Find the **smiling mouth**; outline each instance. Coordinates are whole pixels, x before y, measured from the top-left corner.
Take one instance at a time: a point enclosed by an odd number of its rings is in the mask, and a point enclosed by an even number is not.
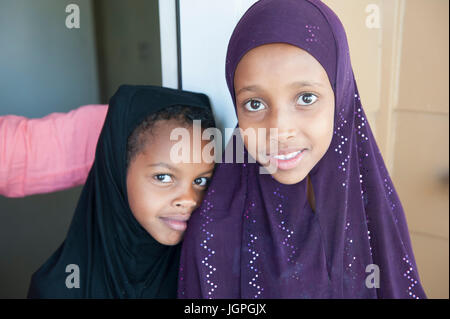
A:
[[[301,149],[296,151],[291,152],[283,151],[275,155],[267,155],[269,156],[269,160],[275,164],[278,169],[285,170],[289,170],[294,168],[297,167],[302,160],[307,150],[306,147],[305,149]],[[279,154],[282,153],[284,154]]]
[[[308,150],[305,148],[289,148],[282,150],[278,150],[278,153],[274,154],[265,154],[266,157],[275,159],[280,160],[289,160],[296,157],[297,156],[306,150]]]
[[[298,150],[300,151],[292,152],[287,154],[277,155],[273,155],[273,158],[280,160],[288,160],[293,158],[300,154],[303,150]]]

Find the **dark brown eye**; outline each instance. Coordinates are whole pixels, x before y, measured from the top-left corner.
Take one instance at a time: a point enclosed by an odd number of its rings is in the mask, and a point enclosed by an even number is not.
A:
[[[208,185],[209,181],[209,178],[203,177],[199,178],[196,178],[193,183],[199,186],[204,186]]]
[[[299,97],[298,102],[301,105],[310,105],[314,103],[317,99],[317,96],[311,93],[307,93],[303,94]]]
[[[244,105],[247,110],[252,111],[258,111],[264,108],[264,106],[260,101],[256,100],[250,100]]]
[[[252,101],[251,101],[250,105],[252,109],[257,109],[259,108],[261,103],[258,101],[254,101],[256,100]]]
[[[154,178],[160,182],[164,183],[168,183],[172,181],[172,177],[168,174],[157,174],[159,175],[155,175]]]

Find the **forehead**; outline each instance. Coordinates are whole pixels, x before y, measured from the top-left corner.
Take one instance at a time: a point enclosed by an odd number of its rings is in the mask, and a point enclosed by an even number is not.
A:
[[[320,63],[310,54],[304,50],[292,45],[283,43],[274,43],[260,46],[253,49],[246,53],[237,66],[234,79],[235,85],[246,85],[248,81],[259,81],[264,82],[268,79],[278,77],[277,81],[294,77],[298,80],[306,80],[320,82],[329,81],[326,72]]]
[[[214,163],[206,163],[202,160],[198,163],[194,163],[194,156],[195,154],[201,159],[203,147],[211,141],[206,140],[202,140],[202,129],[198,127],[199,128],[194,129],[193,125],[188,124],[181,121],[172,119],[173,120],[160,120],[156,122],[152,128],[141,157],[143,161],[155,163],[160,162],[164,162],[182,168],[193,170],[197,167],[203,168],[206,166],[214,165]],[[190,154],[190,158],[189,163],[177,163],[172,160],[173,152],[178,152],[181,148]],[[199,140],[194,142],[194,139],[198,139]],[[195,147],[199,145],[202,147]]]
[[[192,135],[192,125],[186,123],[179,119],[172,119],[168,120],[162,119],[156,121],[153,125],[151,129],[151,133],[149,137],[153,144],[165,144],[170,141],[170,135],[174,132],[178,132],[176,130],[182,130],[180,129],[187,130]]]

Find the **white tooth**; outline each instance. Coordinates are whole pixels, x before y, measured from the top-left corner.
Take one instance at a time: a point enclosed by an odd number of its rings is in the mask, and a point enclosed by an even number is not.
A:
[[[298,155],[299,153],[300,152],[296,152],[289,154],[285,157],[288,159],[290,159]]]
[[[302,152],[301,151],[297,151],[297,152],[290,153],[286,155],[278,155],[274,156],[275,158],[283,160],[287,160],[293,158],[298,155],[298,154]]]

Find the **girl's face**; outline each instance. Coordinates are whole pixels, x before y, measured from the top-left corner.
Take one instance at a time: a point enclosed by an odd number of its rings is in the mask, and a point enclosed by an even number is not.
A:
[[[325,70],[315,58],[305,51],[295,46],[281,43],[275,43],[257,47],[249,51],[240,61],[235,72],[234,83],[238,121],[240,130],[253,129],[256,134],[243,134],[245,146],[250,154],[263,166],[272,163],[277,170],[271,175],[279,182],[285,184],[293,184],[302,181],[323,156],[326,152],[332,140],[334,121],[334,93]],[[257,133],[260,128],[266,129],[266,138],[257,140]],[[270,136],[270,128],[277,128],[278,133]],[[270,146],[279,148],[277,152],[271,153]],[[256,149],[248,146],[256,144]]]
[[[187,226],[187,221],[194,209],[198,207],[201,202],[208,183],[213,173],[214,163],[199,162],[193,164],[194,152],[198,152],[201,159],[201,150],[192,148],[193,127],[186,127],[190,134],[191,140],[183,139],[183,150],[190,149],[191,163],[172,163],[170,156],[171,146],[182,142],[170,140],[171,130],[181,126],[177,120],[161,120],[156,122],[152,129],[152,135],[148,137],[147,144],[143,152],[137,155],[130,163],[127,174],[127,189],[129,205],[136,219],[153,238],[162,244],[169,245],[174,245],[180,242]],[[202,149],[209,142],[202,140]]]

